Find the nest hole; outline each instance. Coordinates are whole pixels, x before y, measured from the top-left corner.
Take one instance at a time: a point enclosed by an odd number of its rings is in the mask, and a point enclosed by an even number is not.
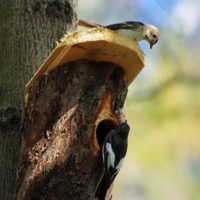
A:
[[[103,143],[103,142],[105,138],[109,132],[117,127],[118,126],[111,121],[108,120],[104,120],[100,122],[97,127],[96,134],[97,141],[100,147],[102,147]]]

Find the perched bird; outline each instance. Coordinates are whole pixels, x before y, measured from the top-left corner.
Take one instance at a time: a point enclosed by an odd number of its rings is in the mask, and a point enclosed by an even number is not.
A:
[[[122,165],[127,151],[128,141],[128,136],[130,128],[126,121],[122,123],[115,129],[110,131],[104,140],[102,150],[102,155],[104,167],[104,172],[97,186],[94,197],[99,200],[104,200],[106,195],[107,190],[108,190],[113,182],[119,171]]]
[[[137,42],[142,41],[140,40],[145,40],[150,44],[150,48],[152,48],[157,42],[159,38],[159,29],[156,27],[150,24],[144,24],[140,22],[130,21],[122,23],[113,24],[105,26],[88,22],[84,20],[79,20],[76,24],[77,26],[81,26],[89,28],[93,28],[98,26],[110,29],[111,30],[117,31],[119,33],[123,35],[131,38]]]

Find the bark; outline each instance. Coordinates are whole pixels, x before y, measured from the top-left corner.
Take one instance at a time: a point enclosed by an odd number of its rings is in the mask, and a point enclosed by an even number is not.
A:
[[[48,0],[44,1],[32,0],[9,0],[0,2],[0,68],[0,84],[1,88],[0,95],[0,167],[0,200],[9,200],[13,199],[15,189],[16,173],[16,168],[18,159],[21,140],[21,124],[24,106],[24,91],[25,85],[35,73],[40,66],[44,61],[55,46],[55,42],[59,40],[66,32],[74,30],[74,24],[77,19],[76,16],[76,0],[67,1],[61,0],[54,1]]]
[[[101,152],[100,148],[107,133],[114,128],[121,122],[125,120],[125,112],[124,105],[127,93],[127,85],[124,79],[124,74],[123,70],[114,64],[103,62],[98,63],[81,60],[67,63],[48,72],[48,74],[38,77],[30,88],[25,120],[23,128],[23,139],[19,166],[17,188],[17,200],[37,200],[41,199],[56,200],[66,199],[75,200],[86,200],[93,199],[93,194],[103,170]],[[108,199],[112,199],[108,194]]]

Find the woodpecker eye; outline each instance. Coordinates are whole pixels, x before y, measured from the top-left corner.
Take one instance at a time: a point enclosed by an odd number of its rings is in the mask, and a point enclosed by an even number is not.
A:
[[[153,38],[156,38],[157,37],[156,34],[153,34]]]

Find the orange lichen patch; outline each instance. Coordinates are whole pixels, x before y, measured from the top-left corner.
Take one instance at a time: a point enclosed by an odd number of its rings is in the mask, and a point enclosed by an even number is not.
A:
[[[53,51],[34,76],[26,86],[26,102],[28,97],[30,87],[37,77],[48,72],[50,70],[56,67],[64,64],[71,61],[82,60],[84,59],[87,60],[98,62],[104,61],[114,63],[123,68],[127,76],[127,82],[129,86],[131,83],[141,70],[144,66],[144,55],[141,50],[138,44],[130,38],[123,36],[116,32],[100,27],[91,29],[87,30],[79,30],[68,34],[63,37],[61,41]]]

